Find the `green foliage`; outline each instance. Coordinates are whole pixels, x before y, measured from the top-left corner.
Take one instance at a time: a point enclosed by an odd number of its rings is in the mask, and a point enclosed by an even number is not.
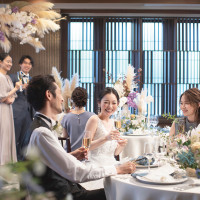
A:
[[[170,111],[167,115],[167,113],[162,114],[162,118],[163,117],[169,120],[172,119],[170,120],[175,120],[175,115],[171,115]]]
[[[198,163],[197,163],[195,158],[194,155],[190,149],[188,152],[182,151],[177,154],[178,162],[181,166],[182,168],[186,168],[188,167],[196,169],[198,167]]]
[[[167,115],[167,113],[162,114],[162,117],[167,119],[168,120],[172,120],[172,124],[176,119],[176,116],[175,115],[171,115],[170,111]]]

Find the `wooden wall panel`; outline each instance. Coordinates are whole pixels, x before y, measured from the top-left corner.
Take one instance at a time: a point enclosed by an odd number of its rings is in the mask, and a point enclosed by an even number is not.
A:
[[[14,73],[20,69],[19,65],[18,64],[19,60],[22,55],[30,55],[34,60],[34,66],[30,72],[31,76],[41,74],[47,74],[51,73],[52,66],[56,66],[60,71],[60,31],[58,31],[54,33],[50,32],[50,33],[45,35],[45,37],[41,40],[46,50],[36,53],[34,48],[28,44],[22,45],[19,44],[19,41],[12,41],[12,48],[10,52],[10,54],[13,59],[13,66],[10,72],[8,73]]]

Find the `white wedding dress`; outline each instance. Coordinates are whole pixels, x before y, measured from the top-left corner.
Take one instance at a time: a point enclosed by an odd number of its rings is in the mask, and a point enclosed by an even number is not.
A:
[[[114,157],[114,153],[117,146],[117,141],[115,140],[111,140],[109,141],[108,141],[103,144],[96,149],[89,151],[89,156],[88,154],[89,160],[88,158],[89,162],[87,163],[86,161],[86,164],[93,164],[100,166],[116,165],[117,163],[116,159]],[[99,179],[101,180],[92,181],[80,184],[88,190],[91,190],[103,188],[103,179]],[[94,137],[93,140],[96,140],[100,138],[109,134],[107,130],[105,128],[100,118],[98,121],[97,129]]]

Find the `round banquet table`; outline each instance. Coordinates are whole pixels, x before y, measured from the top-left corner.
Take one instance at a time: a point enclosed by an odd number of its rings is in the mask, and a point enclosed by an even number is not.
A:
[[[122,135],[122,138],[128,140],[128,142],[124,149],[120,155],[120,159],[128,157],[132,158],[136,158],[144,153],[144,144],[147,142],[153,142],[153,145],[159,145],[160,141],[160,137],[158,136],[153,136],[153,137],[149,135],[140,136],[138,135],[127,135],[129,136]]]
[[[104,179],[104,188],[106,195],[107,200],[199,200],[200,198],[200,185],[199,187],[195,187],[182,191],[178,191],[174,189],[175,187],[180,186],[186,185],[193,181],[196,183],[200,183],[200,180],[195,178],[191,178],[187,181],[184,183],[176,185],[157,185],[147,184],[139,182],[136,178],[134,178],[130,175],[118,175],[116,176],[108,177]]]

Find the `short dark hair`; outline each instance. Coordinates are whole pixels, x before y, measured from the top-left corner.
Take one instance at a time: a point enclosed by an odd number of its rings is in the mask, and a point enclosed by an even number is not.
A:
[[[71,98],[73,102],[75,105],[76,106],[80,108],[81,107],[85,107],[87,103],[88,96],[87,91],[85,88],[80,87],[76,87],[72,93],[72,97]]]
[[[118,103],[119,101],[119,97],[118,93],[114,88],[110,87],[106,87],[105,89],[101,91],[99,95],[99,99],[97,100],[101,101],[105,95],[113,93],[111,94],[114,94],[116,96]]]
[[[56,96],[56,92],[55,94],[56,86],[54,83],[56,83],[54,77],[51,75],[37,75],[39,76],[35,76],[31,79],[27,88],[27,98],[28,102],[32,105],[35,110],[38,111],[45,107],[46,97],[45,95],[47,90],[49,90],[55,98]]]
[[[3,61],[7,56],[11,56],[7,53],[0,53],[0,61]]]
[[[24,55],[20,58],[19,63],[20,64],[22,64],[23,63],[25,59],[29,59],[32,66],[33,67],[34,66],[34,62],[31,56],[27,55]]]

